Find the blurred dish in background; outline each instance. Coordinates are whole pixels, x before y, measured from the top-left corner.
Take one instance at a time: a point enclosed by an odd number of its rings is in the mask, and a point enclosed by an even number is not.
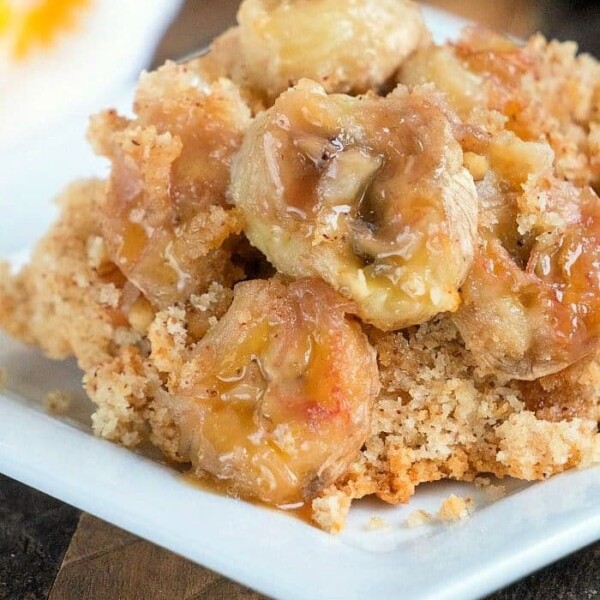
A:
[[[0,0],[0,34],[2,38],[3,50],[8,60],[17,61],[25,59],[32,51],[48,47],[57,42],[61,34],[65,31],[75,29],[77,13],[90,5],[90,0],[41,0],[37,2],[12,2],[8,0]]]
[[[29,141],[32,136],[69,115],[89,112],[101,104],[103,99],[126,81],[135,79],[141,69],[147,65],[160,38],[180,6],[180,0],[129,0],[125,2],[118,0],[0,0],[0,146],[4,149],[17,143]]]

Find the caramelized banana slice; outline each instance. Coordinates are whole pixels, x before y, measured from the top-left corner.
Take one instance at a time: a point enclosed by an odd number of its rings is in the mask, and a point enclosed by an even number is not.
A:
[[[111,159],[112,167],[107,198],[103,208],[103,234],[112,258],[129,280],[135,284],[155,306],[165,307],[194,293],[203,293],[214,280],[228,287],[244,275],[231,261],[232,246],[242,226],[236,211],[225,202],[231,158],[241,144],[243,133],[250,120],[249,110],[240,97],[236,86],[223,78],[209,85],[192,66],[169,63],[156,72],[143,75],[136,95],[135,108],[137,119],[129,121],[108,110],[94,119],[90,133],[98,151]]]
[[[184,363],[173,362],[175,369],[169,373],[169,392],[159,396],[154,409],[169,413],[177,432],[175,436],[179,460],[191,461],[197,473],[205,472],[224,482],[232,493],[276,504],[299,502],[309,498],[343,473],[355,458],[368,434],[371,405],[380,388],[375,353],[359,325],[345,317],[350,305],[319,280],[306,279],[287,285],[278,280],[256,280],[238,284],[232,305],[216,326],[198,343]]]
[[[364,92],[382,85],[393,76],[403,61],[427,35],[419,9],[414,3],[404,0],[244,0],[238,13],[240,50],[244,58],[243,73],[245,80],[253,87],[273,99],[304,77],[319,81],[328,92]]]
[[[462,289],[463,304],[454,318],[468,347],[483,367],[512,378],[532,380],[558,372],[597,350],[600,331],[600,211],[600,201],[587,184],[598,185],[592,137],[599,104],[600,66],[587,56],[576,57],[574,46],[533,37],[525,47],[497,35],[470,28],[458,43],[422,49],[403,66],[399,79],[412,85],[432,80],[443,92],[464,121],[484,131],[474,152],[464,154],[477,183],[480,200],[480,243],[474,265]]]
[[[249,130],[232,169],[231,196],[246,218],[245,231],[251,241],[282,272],[293,277],[319,275],[343,295],[356,301],[360,317],[382,329],[391,330],[426,321],[438,313],[457,309],[459,302],[458,290],[472,262],[477,216],[477,197],[472,177],[462,165],[463,155],[445,115],[441,98],[429,87],[420,88],[409,94],[403,87],[386,97],[329,95],[316,83],[304,79],[297,87],[281,95],[272,109],[259,115]]]
[[[541,35],[533,36],[524,46],[498,34],[478,28],[467,28],[457,43],[450,43],[440,46],[431,45],[420,49],[403,64],[399,74],[400,82],[410,85],[432,82],[447,95],[448,100],[463,120],[479,124],[496,133],[498,127],[512,131],[523,140],[536,141],[542,138],[548,141],[556,155],[555,168],[558,176],[563,177],[578,185],[592,185],[598,189],[600,178],[600,161],[598,157],[598,123],[600,119],[600,63],[586,54],[577,55],[577,47],[574,43],[547,42]]]
[[[526,262],[522,263],[503,246],[499,239],[490,236],[483,238],[472,269],[462,289],[463,304],[454,318],[465,341],[479,361],[496,372],[502,372],[514,378],[529,380],[557,372],[596,350],[600,334],[600,201],[593,190],[558,184],[554,191],[558,200],[567,202],[570,196],[578,201],[579,209],[565,227],[557,227],[537,235]]]
[[[552,150],[543,143],[524,142],[510,134],[503,134],[491,142],[487,154],[490,170],[478,187],[481,204],[480,241],[473,267],[461,289],[462,304],[454,319],[468,347],[482,366],[516,379],[530,380],[556,373],[597,350],[600,340],[600,198],[589,188],[579,188],[552,175]]]

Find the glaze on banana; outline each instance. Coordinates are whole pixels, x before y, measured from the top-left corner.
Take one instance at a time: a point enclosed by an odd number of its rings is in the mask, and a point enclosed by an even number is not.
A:
[[[231,197],[244,216],[246,234],[279,271],[293,277],[318,275],[343,295],[357,302],[360,317],[384,330],[392,330],[427,321],[440,312],[457,310],[459,302],[458,290],[472,262],[477,219],[477,197],[472,177],[463,166],[463,153],[453,134],[442,98],[430,87],[419,88],[410,93],[401,86],[387,97],[330,95],[316,82],[305,80],[281,96],[272,108],[256,118],[232,167]]]

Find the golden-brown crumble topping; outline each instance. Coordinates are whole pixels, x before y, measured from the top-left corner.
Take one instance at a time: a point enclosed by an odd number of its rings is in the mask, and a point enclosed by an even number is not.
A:
[[[342,530],[353,499],[373,494],[389,503],[407,502],[421,483],[443,479],[474,481],[499,496],[488,476],[539,479],[600,460],[600,370],[598,358],[599,241],[600,111],[600,66],[589,56],[576,56],[575,46],[533,38],[524,46],[478,30],[468,30],[456,44],[432,45],[412,2],[364,0],[244,0],[239,25],[221,36],[207,55],[182,65],[171,63],[141,78],[131,120],[109,110],[93,119],[89,138],[113,166],[108,180],[73,183],[59,199],[61,215],[18,274],[0,263],[0,324],[9,334],[40,347],[52,358],[75,357],[84,373],[85,388],[97,407],[92,423],[95,434],[133,448],[149,440],[171,460],[228,481],[232,492],[275,503],[310,502],[315,523],[332,533]],[[325,40],[318,27],[340,18],[350,23],[366,13],[379,19],[360,19],[350,46],[343,38]],[[471,508],[465,500],[451,496],[440,509],[439,519],[463,518]],[[301,39],[286,34],[306,21],[315,4],[324,11],[322,23]],[[393,305],[364,303],[379,276],[386,279]],[[408,525],[426,523],[433,517],[420,511],[409,515]],[[410,87],[386,88],[399,67],[398,79]],[[315,60],[302,58],[308,46]]]

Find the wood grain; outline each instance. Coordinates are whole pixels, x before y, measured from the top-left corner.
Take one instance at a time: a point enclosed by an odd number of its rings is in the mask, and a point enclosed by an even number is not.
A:
[[[0,600],[35,600],[46,597],[51,587],[68,544],[79,519],[79,511],[38,491],[27,487],[7,477],[0,475]]]
[[[113,600],[117,599],[170,600],[218,600],[222,599],[241,600],[261,600],[263,596],[193,563],[89,515],[83,514],[65,556],[56,580],[49,596],[49,600]]]

